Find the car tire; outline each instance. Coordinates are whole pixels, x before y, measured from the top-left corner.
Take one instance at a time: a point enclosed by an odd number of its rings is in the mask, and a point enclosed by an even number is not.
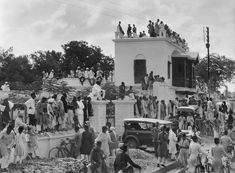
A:
[[[131,138],[127,139],[125,142],[129,147],[130,148],[138,148],[138,143],[135,139]]]

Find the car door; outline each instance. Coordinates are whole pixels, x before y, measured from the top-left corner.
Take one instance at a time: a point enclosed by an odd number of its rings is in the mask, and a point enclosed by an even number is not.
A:
[[[141,130],[139,132],[138,137],[140,141],[141,144],[139,145],[143,145],[152,146],[152,127],[153,127],[152,123],[144,122],[140,122],[139,124],[141,128]]]

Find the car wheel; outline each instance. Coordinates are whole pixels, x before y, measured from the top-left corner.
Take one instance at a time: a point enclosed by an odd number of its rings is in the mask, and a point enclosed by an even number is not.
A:
[[[127,139],[125,143],[130,147],[128,148],[137,148],[138,146],[137,141],[135,139],[131,138],[129,139]]]

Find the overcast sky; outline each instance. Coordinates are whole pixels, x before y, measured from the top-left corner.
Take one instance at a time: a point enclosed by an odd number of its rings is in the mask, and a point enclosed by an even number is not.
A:
[[[201,57],[206,56],[206,49],[203,40],[203,26],[209,26],[211,38],[211,51],[235,59],[235,0],[138,0],[51,0],[0,0],[0,47],[5,49],[13,46],[15,55],[30,54],[37,50],[53,50],[62,51],[61,45],[73,40],[84,40],[94,45],[101,47],[106,55],[110,55],[114,56],[114,45],[112,41],[118,20],[121,20],[124,31],[126,32],[127,24],[136,24],[138,32],[147,29],[148,20],[156,21],[158,18],[169,25],[171,29],[177,32],[188,41],[189,45],[191,51],[198,51]]]

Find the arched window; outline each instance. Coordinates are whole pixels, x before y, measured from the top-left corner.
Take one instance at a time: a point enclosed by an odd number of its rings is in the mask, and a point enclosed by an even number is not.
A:
[[[134,62],[134,81],[136,84],[141,83],[144,77],[147,72],[146,65],[146,60],[144,56],[145,55],[139,54],[138,54],[135,59]]]

